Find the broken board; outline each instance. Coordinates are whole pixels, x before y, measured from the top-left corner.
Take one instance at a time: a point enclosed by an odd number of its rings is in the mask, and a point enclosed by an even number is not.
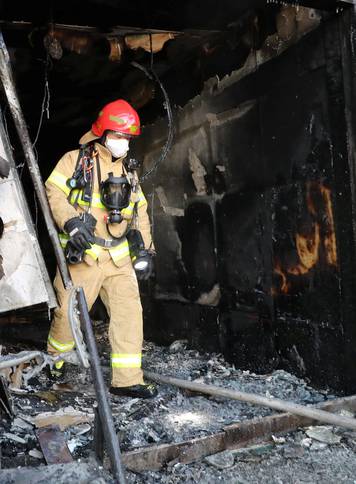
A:
[[[68,448],[63,432],[61,432],[58,426],[48,426],[36,430],[36,434],[43,454],[47,464],[55,464],[68,463],[73,462],[73,458]]]

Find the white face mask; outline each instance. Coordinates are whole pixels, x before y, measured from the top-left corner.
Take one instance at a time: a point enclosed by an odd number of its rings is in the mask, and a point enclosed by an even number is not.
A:
[[[125,156],[129,149],[129,140],[124,138],[118,139],[110,138],[106,138],[105,143],[105,145],[111,153],[113,157],[118,158]]]

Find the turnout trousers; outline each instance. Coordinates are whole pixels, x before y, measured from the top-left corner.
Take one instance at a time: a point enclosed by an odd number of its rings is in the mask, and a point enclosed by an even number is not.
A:
[[[142,309],[136,275],[130,260],[123,267],[117,267],[112,260],[107,250],[90,266],[85,262],[69,266],[70,272],[74,285],[83,287],[89,310],[99,295],[104,304],[110,318],[109,331],[109,338],[111,349],[112,386],[121,387],[129,386],[143,383],[143,375],[141,367],[141,355],[143,339],[143,328]],[[54,284],[59,305],[55,310],[53,319],[48,339],[48,352],[54,354],[69,351],[75,347],[69,322],[67,316],[69,292],[65,290],[58,269]]]

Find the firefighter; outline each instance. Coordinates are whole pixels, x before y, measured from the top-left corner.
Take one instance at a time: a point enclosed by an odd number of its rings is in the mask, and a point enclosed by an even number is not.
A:
[[[144,383],[141,365],[141,354],[143,338],[143,319],[137,277],[147,279],[152,273],[154,255],[146,199],[138,183],[135,170],[129,170],[128,155],[130,140],[140,134],[140,121],[137,112],[125,100],[117,100],[104,106],[90,130],[80,140],[80,148],[66,153],[59,161],[46,182],[46,191],[54,219],[60,231],[60,240],[66,256],[74,285],[82,286],[90,309],[99,295],[110,317],[109,331],[112,377],[110,392],[116,395],[143,398],[154,397],[157,393],[156,385]],[[72,350],[74,343],[67,316],[68,296],[57,268],[54,284],[58,301],[48,338],[48,352],[55,355]],[[137,255],[130,254],[128,239],[133,232],[141,239],[140,254],[143,261],[137,265],[139,272],[135,272],[132,261]],[[64,364],[61,360],[52,370],[53,377],[58,377],[63,374]]]

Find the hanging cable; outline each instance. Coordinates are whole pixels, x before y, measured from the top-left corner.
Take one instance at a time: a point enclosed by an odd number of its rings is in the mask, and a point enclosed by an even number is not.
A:
[[[41,108],[41,112],[38,126],[35,138],[33,142],[32,146],[35,147],[39,137],[42,125],[44,112],[46,111],[46,115],[48,120],[50,115],[49,113],[50,95],[48,79],[49,54],[47,53],[46,61],[45,66],[44,90],[43,98]]]
[[[34,155],[37,162],[38,160],[38,153],[36,148],[36,144],[38,140],[42,126],[44,113],[45,111],[48,120],[50,115],[49,113],[50,93],[49,89],[48,76],[48,66],[50,61],[48,52],[47,54],[45,65],[44,84],[44,90],[39,121],[35,138],[32,144]],[[38,237],[38,210],[37,197],[34,191],[34,200],[35,212],[34,229]],[[21,167],[20,178],[22,177],[24,162]]]
[[[158,76],[153,69],[144,67],[144,66],[136,62],[131,62],[132,66],[139,69],[144,72],[146,76],[150,79],[155,81],[159,86],[163,94],[164,98],[164,107],[167,112],[168,126],[168,132],[167,139],[159,157],[153,164],[153,166],[145,173],[140,177],[140,182],[145,181],[154,172],[155,172],[159,165],[163,162],[171,148],[173,142],[174,132],[173,116],[170,101],[167,92],[164,87]]]

